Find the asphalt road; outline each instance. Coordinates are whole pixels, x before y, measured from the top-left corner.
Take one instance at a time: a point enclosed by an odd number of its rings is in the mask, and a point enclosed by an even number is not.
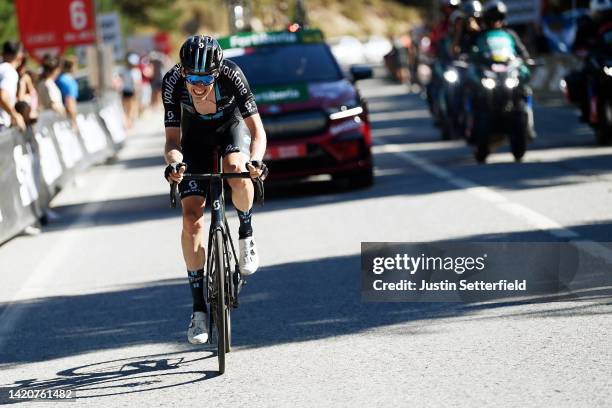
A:
[[[191,302],[180,252],[178,211],[168,209],[167,185],[162,179],[162,114],[150,113],[138,124],[117,164],[93,167],[53,202],[58,216],[38,237],[19,237],[0,247],[0,386],[40,388],[59,387],[77,390],[78,406],[242,406],[255,407],[398,406],[609,407],[612,400],[612,309],[610,275],[589,281],[593,294],[582,299],[551,302],[544,298],[518,301],[502,299],[486,303],[363,303],[360,297],[360,242],[365,241],[576,241],[588,246],[612,275],[610,249],[592,241],[612,241],[612,147],[597,148],[589,131],[561,101],[549,101],[536,106],[538,140],[532,144],[524,162],[516,165],[506,148],[493,155],[486,166],[475,165],[468,148],[459,141],[441,142],[421,98],[380,77],[360,83],[371,109],[375,141],[376,184],[372,189],[350,191],[322,181],[271,189],[265,207],[255,209],[254,226],[264,265],[244,289],[241,306],[232,316],[235,350],[229,355],[226,375],[217,376],[215,355],[185,342]],[[230,224],[238,226],[232,210]]]

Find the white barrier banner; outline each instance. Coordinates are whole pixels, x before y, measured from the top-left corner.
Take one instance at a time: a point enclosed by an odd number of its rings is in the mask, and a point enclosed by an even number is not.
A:
[[[93,112],[85,115],[81,114],[77,115],[77,124],[87,152],[91,154],[101,151],[107,147],[107,140],[106,135],[100,125],[95,114]]]
[[[46,184],[50,186],[62,175],[62,168],[60,160],[53,142],[51,133],[49,128],[45,127],[35,134],[35,139],[39,147],[41,171]]]
[[[100,117],[103,119],[111,135],[113,142],[117,144],[123,142],[126,137],[126,133],[123,124],[123,114],[119,108],[116,104],[112,104],[101,109],[99,113]]]
[[[62,122],[54,123],[53,127],[60,149],[63,160],[67,168],[72,169],[83,157],[83,152],[76,133],[73,131],[69,122],[65,121]]]
[[[26,207],[32,204],[38,197],[38,191],[34,177],[33,164],[31,152],[24,151],[23,145],[14,146],[13,155],[15,161],[16,177],[19,184],[19,191],[22,205]]]

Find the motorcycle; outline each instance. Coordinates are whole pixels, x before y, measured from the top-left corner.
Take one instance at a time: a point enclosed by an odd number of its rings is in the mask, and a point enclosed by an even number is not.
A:
[[[568,100],[579,108],[581,112],[581,120],[587,123],[594,129],[597,143],[601,145],[609,145],[612,141],[612,51],[607,53],[593,53],[587,56],[584,69],[580,71],[573,71],[564,78],[561,84]]]
[[[526,64],[522,59],[514,57],[504,63],[488,61],[481,61],[469,66],[468,81],[464,102],[465,122],[465,139],[473,146],[475,159],[479,163],[485,163],[488,155],[493,149],[504,142],[506,138],[509,139],[512,153],[516,161],[521,161],[526,151],[529,138],[532,97],[527,86],[528,76],[523,69]]]
[[[440,99],[442,94],[443,82],[444,64],[440,61],[436,59],[430,66],[431,74],[431,78],[426,87],[426,98],[431,115],[433,120],[433,124],[437,127],[441,126],[440,117],[441,116],[440,109]]]
[[[446,68],[442,76],[444,79],[444,83],[438,95],[438,111],[441,134],[443,140],[455,139],[463,136],[465,131],[465,118],[463,106],[464,91],[466,75],[469,65],[464,58],[452,62]]]

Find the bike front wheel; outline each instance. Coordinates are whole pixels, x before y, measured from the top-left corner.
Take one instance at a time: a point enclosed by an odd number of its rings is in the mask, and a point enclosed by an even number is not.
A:
[[[217,348],[219,372],[222,375],[225,371],[225,359],[228,341],[227,340],[228,329],[225,296],[225,266],[224,247],[223,234],[221,230],[217,230],[214,236],[215,240],[213,248],[215,252],[214,257],[214,271],[216,279],[216,290],[217,294],[215,302],[215,314],[217,333]]]

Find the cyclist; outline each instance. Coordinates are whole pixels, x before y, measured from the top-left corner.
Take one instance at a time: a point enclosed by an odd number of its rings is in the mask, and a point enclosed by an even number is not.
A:
[[[207,341],[206,307],[203,295],[203,284],[205,257],[203,213],[208,186],[207,182],[193,180],[182,182],[184,172],[188,169],[192,173],[210,173],[213,169],[213,152],[217,147],[223,156],[223,172],[250,172],[252,178],[265,178],[268,170],[262,160],[266,147],[266,136],[256,104],[248,83],[241,70],[233,61],[223,58],[223,50],[213,37],[202,35],[188,37],[180,49],[180,61],[165,74],[162,85],[162,97],[165,110],[165,157],[167,164],[165,175],[167,180],[179,183],[179,193],[181,198],[183,223],[181,242],[193,300],[193,311],[188,331],[188,341],[193,344],[200,344]],[[254,192],[253,181],[246,179],[230,179],[232,201],[239,216],[239,261],[240,273],[245,276],[255,273],[259,264],[259,257],[253,234],[251,215]]]

